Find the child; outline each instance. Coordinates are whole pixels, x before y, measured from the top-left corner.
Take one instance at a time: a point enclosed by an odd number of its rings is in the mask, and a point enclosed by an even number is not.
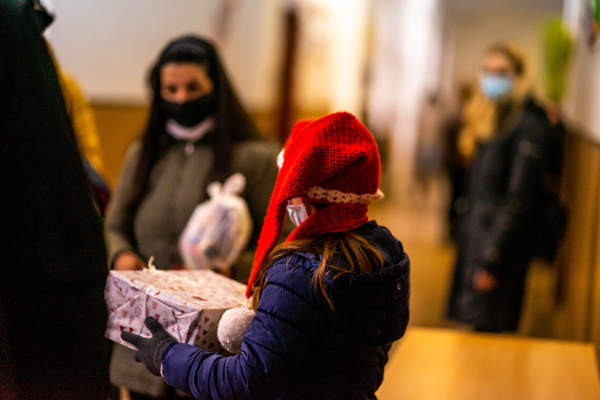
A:
[[[154,336],[148,339],[125,332],[122,337],[138,347],[135,359],[141,361],[156,375],[162,373],[167,383],[200,399],[375,399],[375,392],[381,383],[390,344],[403,336],[409,319],[409,261],[401,245],[388,230],[367,219],[367,204],[384,196],[379,190],[380,164],[377,147],[371,134],[355,117],[347,113],[335,113],[313,121],[301,121],[296,124],[279,159],[280,170],[262,231],[247,291],[256,313],[243,340],[240,354],[227,358],[189,345],[178,343],[151,317],[145,321]],[[298,225],[283,244],[276,247],[285,217],[286,207],[292,221]]]

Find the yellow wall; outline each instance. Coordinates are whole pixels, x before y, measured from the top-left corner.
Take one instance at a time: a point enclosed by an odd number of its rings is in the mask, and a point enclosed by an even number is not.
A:
[[[121,166],[125,156],[127,148],[143,131],[147,116],[147,107],[131,106],[103,105],[95,104],[92,107],[94,112],[100,138],[100,144],[102,149],[106,174],[106,179],[111,189],[115,186]]]
[[[139,106],[131,106],[112,104],[92,104],[98,129],[106,172],[106,180],[112,190],[115,186],[128,146],[143,133],[148,113],[147,107]],[[277,133],[277,114],[276,109],[268,112],[254,113],[249,113],[260,133],[266,137],[275,138]],[[293,119],[306,118],[316,118],[326,114],[328,110],[323,110],[319,112],[312,111],[294,110]]]

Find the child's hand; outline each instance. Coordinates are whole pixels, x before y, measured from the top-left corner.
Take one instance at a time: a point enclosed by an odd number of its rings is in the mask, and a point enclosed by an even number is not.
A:
[[[145,324],[152,334],[152,338],[147,338],[124,331],[121,335],[122,339],[132,344],[138,348],[134,355],[135,361],[143,363],[150,372],[157,376],[161,376],[161,367],[164,352],[169,344],[176,341],[160,324],[154,317],[146,317]]]

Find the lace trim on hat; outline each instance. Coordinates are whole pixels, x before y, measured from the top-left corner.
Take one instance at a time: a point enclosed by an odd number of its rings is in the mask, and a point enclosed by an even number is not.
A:
[[[328,190],[318,186],[314,186],[304,192],[308,198],[316,200],[326,200],[331,203],[348,203],[367,204],[381,199],[385,196],[379,188],[375,194],[362,194],[360,195],[352,193],[345,193],[334,189]]]

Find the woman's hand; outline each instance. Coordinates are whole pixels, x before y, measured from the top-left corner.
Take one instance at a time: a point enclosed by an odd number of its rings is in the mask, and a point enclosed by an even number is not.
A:
[[[231,267],[229,268],[220,270],[218,269],[213,269],[213,271],[222,275],[229,278],[232,278],[233,274],[233,268]]]
[[[498,282],[497,277],[484,270],[479,270],[475,273],[473,282],[475,289],[481,292],[489,292],[496,288]]]
[[[140,258],[137,254],[132,252],[126,251],[119,254],[116,258],[113,264],[113,270],[141,270],[146,267],[146,262]]]

